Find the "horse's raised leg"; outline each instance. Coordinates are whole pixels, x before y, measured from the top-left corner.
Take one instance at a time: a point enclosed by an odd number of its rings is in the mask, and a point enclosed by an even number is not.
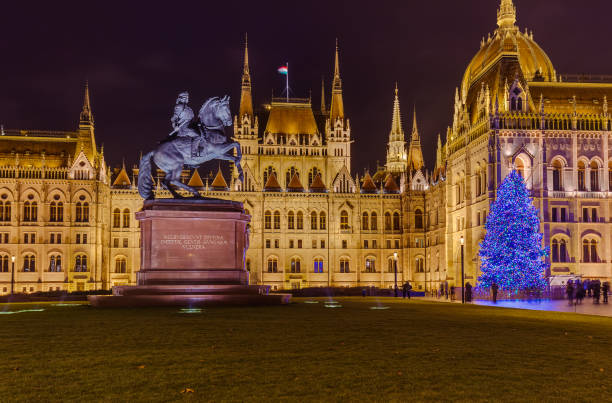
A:
[[[187,191],[193,194],[195,199],[196,198],[201,198],[199,192],[195,189],[185,184],[180,181],[180,177],[182,172],[182,168],[178,170],[174,171],[170,177],[170,184]],[[183,197],[178,197],[181,198]]]
[[[240,164],[241,158],[242,158],[240,145],[237,141],[226,145],[220,150],[221,154],[217,156],[217,159],[232,161],[236,167],[239,174],[238,179],[242,182],[244,182],[244,175],[242,167]],[[228,153],[233,149],[236,149],[237,155],[234,156],[232,153]]]

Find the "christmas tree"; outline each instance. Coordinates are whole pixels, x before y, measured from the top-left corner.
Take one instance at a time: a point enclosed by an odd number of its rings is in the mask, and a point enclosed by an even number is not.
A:
[[[539,231],[540,223],[537,210],[530,199],[523,179],[516,171],[512,171],[504,180],[498,190],[497,198],[493,203],[487,220],[485,239],[481,242],[479,254],[481,261],[481,269],[482,273],[479,279],[479,288],[489,288],[494,282],[501,290],[512,291],[540,290],[548,284],[545,278],[546,264],[544,259],[547,254],[547,250],[542,248],[542,235]]]

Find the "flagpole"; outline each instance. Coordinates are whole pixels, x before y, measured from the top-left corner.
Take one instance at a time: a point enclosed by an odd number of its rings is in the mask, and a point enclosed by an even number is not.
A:
[[[287,66],[286,83],[286,96],[287,104],[289,101],[289,90],[288,81],[289,71],[288,67],[289,65],[287,61],[286,66]]]

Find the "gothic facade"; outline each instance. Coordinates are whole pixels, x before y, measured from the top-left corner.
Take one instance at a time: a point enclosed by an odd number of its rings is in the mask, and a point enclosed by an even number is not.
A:
[[[610,234],[612,178],[609,137],[612,131],[606,96],[612,94],[612,80],[559,75],[545,52],[537,45],[532,32],[520,31],[516,25],[516,9],[511,0],[500,0],[496,30],[483,39],[455,94],[454,115],[444,143],[438,135],[434,171],[426,171],[415,111],[409,140],[402,125],[398,88],[395,92],[385,166],[361,177],[353,174],[351,163],[352,128],[344,107],[338,48],[336,48],[330,106],[322,90],[321,108],[314,108],[310,99],[272,99],[261,108],[254,108],[247,46],[245,50],[239,111],[234,120],[234,138],[242,144],[244,181],[224,177],[220,169],[215,177],[202,179],[198,171],[185,171],[183,180],[206,196],[239,200],[252,217],[250,246],[246,262],[252,283],[271,285],[276,289],[328,286],[366,286],[391,287],[410,279],[416,289],[438,289],[441,284],[455,285],[461,282],[461,241],[465,244],[465,279],[475,284],[479,271],[478,246],[484,236],[486,217],[500,181],[514,168],[521,173],[539,210],[545,245],[550,247],[548,276],[578,276],[611,280],[612,274],[612,238]],[[140,229],[132,214],[143,206],[136,189],[137,170],[118,169],[111,172],[95,142],[93,117],[87,89],[77,132],[2,131],[0,149],[0,293],[10,292],[11,257],[15,256],[15,292],[106,289],[115,285],[134,284],[140,261]],[[170,197],[169,193],[158,186],[157,197]]]

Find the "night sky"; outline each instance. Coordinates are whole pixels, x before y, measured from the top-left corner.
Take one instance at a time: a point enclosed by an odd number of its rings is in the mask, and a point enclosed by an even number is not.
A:
[[[77,127],[85,79],[89,79],[98,145],[104,144],[107,161],[116,167],[123,160],[135,164],[139,151],[149,149],[170,131],[169,120],[177,93],[186,89],[191,92],[193,109],[197,110],[206,97],[227,94],[232,96],[232,111],[235,115],[239,101],[244,35],[248,31],[254,102],[258,105],[269,101],[272,91],[280,95],[285,79],[275,69],[289,61],[292,96],[307,98],[311,89],[315,108],[319,108],[321,77],[325,78],[329,103],[335,38],[339,39],[346,116],[350,118],[355,143],[353,147],[353,172],[362,173],[365,167],[374,168],[378,159],[384,164],[386,143],[391,123],[394,83],[398,80],[404,130],[409,137],[413,107],[415,103],[426,163],[431,169],[435,161],[435,142],[438,131],[444,136],[452,118],[454,93],[469,62],[479,48],[481,38],[495,29],[498,0],[430,1],[395,0],[371,1],[205,1],[193,2],[81,2],[6,2],[2,7],[0,27],[0,122],[8,129],[73,130]],[[583,3],[567,0],[516,0],[519,27],[533,29],[535,41],[548,53],[558,73],[612,74],[612,53],[607,50],[612,27],[609,21],[612,5],[609,0],[591,0]]]

